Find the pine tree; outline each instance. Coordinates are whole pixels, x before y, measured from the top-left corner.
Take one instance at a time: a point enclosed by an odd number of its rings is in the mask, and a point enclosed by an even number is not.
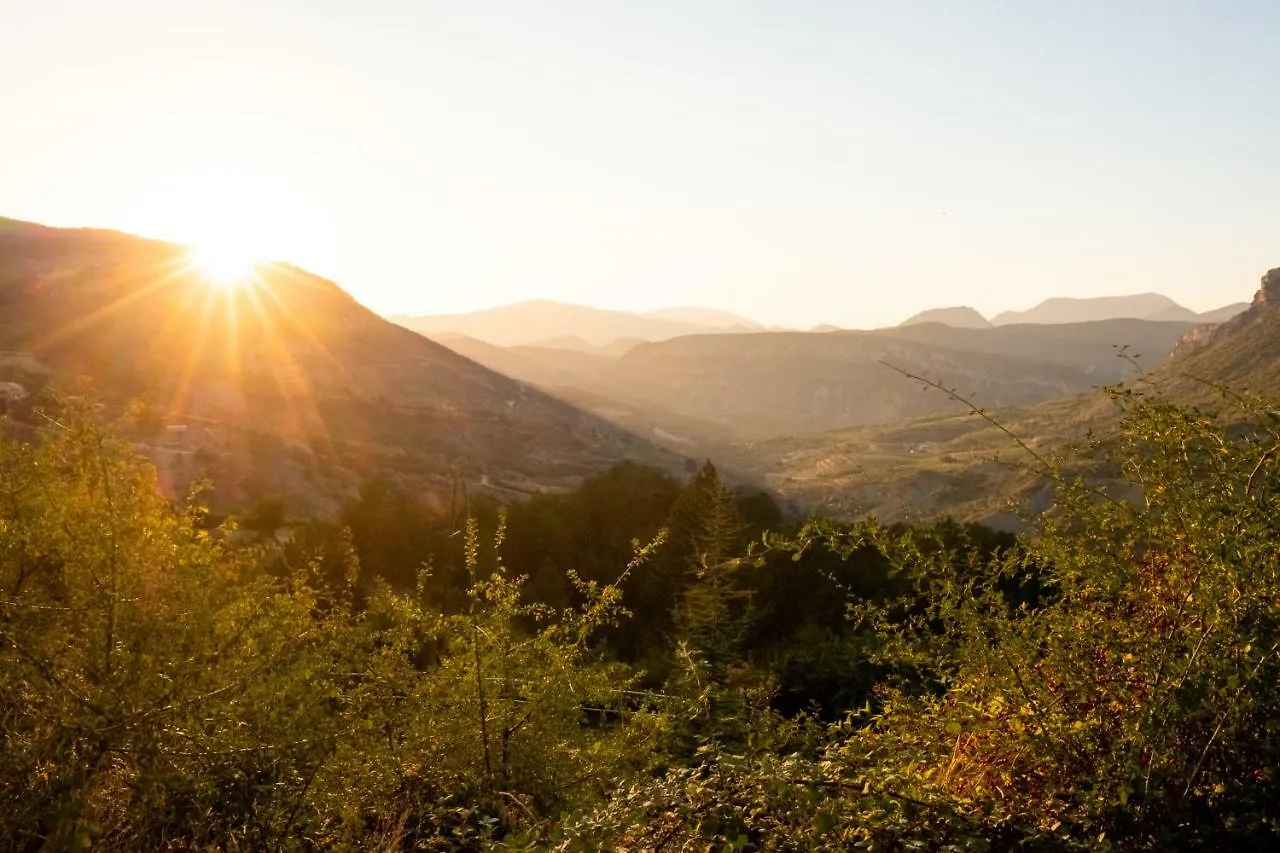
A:
[[[673,510],[673,524],[680,521],[690,547],[686,557],[686,584],[676,606],[674,620],[677,639],[696,659],[711,680],[720,680],[732,661],[739,659],[741,644],[746,632],[750,608],[750,594],[736,583],[739,564],[736,553],[742,526],[734,505],[733,495],[723,486],[713,465],[707,461]]]

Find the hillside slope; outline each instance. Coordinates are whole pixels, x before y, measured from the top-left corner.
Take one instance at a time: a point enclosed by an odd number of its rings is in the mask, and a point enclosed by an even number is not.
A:
[[[756,476],[783,498],[843,517],[872,513],[889,520],[947,513],[1016,530],[1024,523],[1007,509],[1012,499],[1037,512],[1046,506],[1053,487],[1019,466],[1036,463],[1008,435],[980,418],[960,413],[933,416],[896,424],[870,425],[809,436],[779,438],[753,445],[751,452],[727,460]],[[1224,402],[1218,386],[1260,394],[1273,401],[1280,397],[1280,268],[1266,273],[1249,309],[1220,325],[1193,326],[1176,344],[1172,358],[1142,361],[1150,371],[1140,389],[1158,388],[1178,401],[1229,409],[1236,400]],[[1115,429],[1120,410],[1103,394],[1091,393],[996,411],[994,418],[1038,452],[1052,453],[1060,447],[1083,441],[1088,434],[1104,435]],[[1113,335],[1149,357],[1169,344],[1169,333],[1191,324],[1113,321],[1073,326],[1002,326],[987,334],[972,334],[970,342],[1007,352],[1038,344],[1042,351],[1074,359],[1072,349],[1054,336],[1088,333],[1100,344]],[[965,330],[947,330],[935,325],[920,327],[918,333],[957,345]]]
[[[506,376],[546,389],[557,389],[567,387],[584,387],[594,384],[617,358],[599,352],[544,346],[522,346],[502,347],[460,334],[437,334],[432,339],[453,351]]]
[[[1125,346],[1148,367],[1159,365],[1192,324],[1110,321],[1050,327],[1015,326],[987,329],[957,329],[933,323],[875,332],[775,333],[727,337],[695,336],[639,346],[597,375],[594,391],[637,403],[659,403],[675,413],[728,426],[749,440],[831,430],[955,412],[960,406],[940,396],[921,393],[919,385],[888,368],[886,364],[958,386],[984,406],[1024,405],[1070,395],[1119,381],[1135,372],[1131,364],[1117,356],[1117,347]]]
[[[1127,358],[1136,359],[1145,368],[1155,368],[1168,357],[1180,339],[1196,327],[1194,323],[1123,319],[1111,319],[1090,322],[1037,325],[1025,324],[1002,325],[986,329],[966,329],[937,324],[917,325],[881,330],[879,334],[964,350],[1053,363],[1078,369],[1096,378],[1098,385],[1121,380],[1131,373],[1130,366],[1120,355],[1121,347]]]
[[[624,425],[655,436],[643,427],[645,411],[653,414],[652,426],[683,436],[682,446],[696,445],[700,427],[718,425],[705,433],[709,448],[720,446],[727,433],[748,441],[902,420],[954,411],[957,407],[945,399],[919,393],[919,387],[881,363],[927,374],[977,393],[984,405],[1017,405],[1033,403],[1120,381],[1134,372],[1132,364],[1118,357],[1119,346],[1149,369],[1158,365],[1193,324],[1116,320],[1097,323],[964,329],[931,323],[873,332],[771,333],[685,337],[640,345],[616,358],[578,351],[529,347],[502,348],[454,335],[439,340],[489,367],[537,385],[612,419],[618,411],[628,412]],[[673,416],[680,420],[681,431],[670,430]]]
[[[261,264],[247,287],[225,291],[211,285],[183,247],[107,231],[66,230],[4,220],[0,225],[0,350],[24,353],[23,358],[61,377],[90,376],[101,396],[117,401],[144,395],[166,421],[210,424],[222,434],[206,438],[217,451],[236,460],[254,435],[277,449],[256,459],[275,488],[297,491],[308,488],[281,462],[293,448],[303,469],[309,453],[342,456],[356,476],[390,468],[425,488],[440,487],[455,469],[497,492],[519,492],[575,481],[626,456],[672,465],[673,458],[628,432],[516,380],[503,376],[372,313],[332,283],[285,264]]]
[[[934,414],[956,408],[947,400],[921,394],[918,385],[885,365],[928,375],[974,392],[985,405],[1016,405],[1075,393],[1097,383],[1097,379],[1075,367],[993,353],[962,349],[880,333],[835,332],[826,334],[774,333],[734,336],[693,336],[639,346],[620,358],[600,379],[602,392],[632,403],[659,402],[674,413],[725,425],[747,440],[814,432]]]
[[[1280,396],[1280,267],[1265,274],[1249,308],[1216,327],[1198,329],[1182,342],[1180,355],[1165,368],[1160,377],[1180,396],[1199,401],[1215,394],[1207,382],[1227,386],[1234,390],[1251,392],[1275,399]]]

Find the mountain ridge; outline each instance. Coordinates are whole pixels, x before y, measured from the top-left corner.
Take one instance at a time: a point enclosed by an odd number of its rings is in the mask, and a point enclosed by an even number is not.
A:
[[[928,309],[914,315],[901,323],[898,327],[903,327],[933,323],[937,323],[955,328],[990,328],[993,324],[977,311],[969,306],[955,306],[940,308]]]
[[[191,265],[187,247],[115,232],[53,228],[11,220],[0,224],[0,350],[25,354],[58,377],[90,376],[109,404],[141,396],[151,399],[159,417],[170,423],[216,423],[223,439],[208,432],[209,455],[231,458],[220,486],[226,493],[247,494],[246,479],[268,480],[306,500],[308,491],[348,492],[364,473],[393,469],[426,491],[449,488],[455,471],[496,493],[524,493],[571,484],[629,457],[674,469],[683,461],[632,433],[516,379],[509,378],[374,314],[334,283],[287,264],[260,264],[250,285],[227,291],[216,289]],[[341,476],[308,485],[299,474],[315,454],[341,462]],[[248,446],[264,442],[275,450],[251,453]]]
[[[731,457],[743,470],[752,471],[784,499],[822,508],[844,518],[875,513],[881,520],[928,517],[943,513],[1013,531],[1025,528],[1025,517],[1008,511],[1011,499],[1040,511],[1046,507],[1053,487],[1029,472],[994,460],[1019,451],[1010,445],[1009,433],[1020,436],[1032,449],[1053,449],[1079,442],[1091,433],[1102,434],[1115,428],[1120,412],[1106,394],[1084,393],[990,413],[999,426],[960,411],[889,424],[877,424],[834,430],[823,434],[772,439],[753,446],[751,453]],[[1280,270],[1266,272],[1252,302],[1226,306],[1225,311],[1234,315],[1224,322],[1191,325],[1162,363],[1146,364],[1140,390],[1153,390],[1183,404],[1238,410],[1252,406],[1251,393],[1274,399],[1280,394]],[[1038,341],[1059,355],[1065,350],[1053,336],[1069,330],[1070,325],[1001,325],[992,331]],[[1165,332],[1191,324],[1114,320],[1106,322],[1117,330],[1132,322]],[[937,335],[944,326],[924,326],[893,330],[894,334]],[[979,337],[972,330],[948,330],[949,335]],[[1110,336],[1101,323],[1091,324],[1099,335]]]
[[[1027,404],[1119,381],[1133,372],[1133,365],[1117,356],[1117,346],[1130,345],[1129,355],[1154,368],[1193,324],[1113,320],[1048,327],[1024,325],[974,330],[929,324],[874,331],[770,332],[736,335],[696,335],[638,344],[619,356],[535,347],[497,347],[470,339],[440,337],[441,341],[476,360],[575,401],[588,399],[590,408],[601,415],[610,409],[601,402],[611,400],[627,412],[626,426],[634,429],[646,410],[666,421],[677,416],[686,428],[716,424],[715,442],[722,445],[725,431],[747,441],[884,422],[948,411],[953,407],[939,396],[920,396],[918,385],[886,368],[884,362],[983,391],[984,404]]]
[[[1223,322],[1248,308],[1248,303],[1233,303],[1200,314],[1157,292],[1129,295],[1094,297],[1052,297],[1025,311],[1002,311],[989,320],[970,306],[961,306],[927,309],[916,314],[901,323],[898,327],[936,323],[957,328],[980,328],[1009,325],[1052,325],[1120,319],[1136,319],[1165,322],[1193,322],[1208,324]]]
[[[760,324],[714,309],[692,308],[673,308],[644,313],[605,309],[544,299],[525,301],[462,314],[409,316],[399,315],[389,318],[393,322],[429,336],[454,331],[498,346],[517,346],[564,338],[577,338],[594,347],[607,347],[619,339],[664,340],[689,334],[738,333],[761,330]]]

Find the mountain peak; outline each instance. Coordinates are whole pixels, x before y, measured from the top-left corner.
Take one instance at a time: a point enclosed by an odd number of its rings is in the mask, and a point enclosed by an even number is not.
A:
[[[1112,319],[1143,319],[1165,321],[1196,321],[1199,315],[1166,296],[1151,292],[1130,295],[1098,297],[1056,297],[1045,300],[1027,311],[1004,311],[992,319],[993,326],[1020,323],[1049,324],[1085,322]]]
[[[1280,302],[1280,268],[1275,268],[1270,270],[1262,277],[1261,286],[1254,299],[1254,305],[1259,305]]]
[[[929,323],[938,323],[955,328],[990,328],[992,324],[981,314],[970,306],[956,306],[926,310],[916,314],[901,323],[899,327],[904,327]]]

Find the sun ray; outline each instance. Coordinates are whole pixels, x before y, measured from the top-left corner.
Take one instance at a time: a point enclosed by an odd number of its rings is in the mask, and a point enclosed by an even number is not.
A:
[[[32,344],[33,351],[41,351],[50,348],[67,339],[87,331],[104,322],[133,303],[150,295],[168,285],[175,285],[177,279],[188,271],[184,262],[178,262],[173,264],[171,269],[163,272],[148,283],[132,290],[104,305],[70,322],[63,324]]]
[[[291,320],[291,314],[279,300],[270,287],[249,291],[247,295],[263,331],[263,341],[272,351],[272,360],[283,368],[272,372],[277,389],[286,402],[284,414],[291,421],[289,425],[298,436],[307,437],[315,430],[327,437],[329,433],[316,403],[316,396],[307,372],[299,363],[294,352],[281,339],[280,331],[272,319],[272,314]],[[264,296],[273,300],[279,310],[272,313],[265,309],[262,300]]]
[[[202,308],[194,329],[190,330],[190,343],[186,347],[186,356],[179,370],[170,395],[168,410],[171,417],[183,414],[189,406],[188,391],[198,368],[198,363],[204,354],[205,343],[209,336],[211,322],[210,315],[216,300],[212,292],[206,292]]]
[[[307,340],[332,368],[350,382],[355,381],[349,365],[333,354],[313,329],[297,317],[285,304],[275,290],[267,288],[263,291],[264,295],[275,303],[279,315],[299,334]],[[278,271],[281,276],[297,276],[297,272],[286,266],[279,266]]]
[[[237,322],[237,337],[235,346],[238,350],[246,344],[251,344],[251,362],[260,365],[270,365],[270,369],[263,371],[262,376],[272,378],[277,386],[281,386],[281,373],[294,371],[288,351],[276,344],[277,334],[273,320],[261,307],[261,293],[269,288],[269,283],[264,283],[261,287],[248,288],[228,296],[227,303],[236,303]],[[270,408],[256,413],[255,417],[278,423],[288,419],[297,420],[297,415],[293,410],[298,406],[293,394],[286,394],[281,387],[282,406]],[[243,371],[237,374],[247,405],[251,396],[247,394],[245,383],[246,376]],[[242,350],[239,355],[242,364],[245,356]],[[270,351],[262,354],[261,347],[266,347]]]

